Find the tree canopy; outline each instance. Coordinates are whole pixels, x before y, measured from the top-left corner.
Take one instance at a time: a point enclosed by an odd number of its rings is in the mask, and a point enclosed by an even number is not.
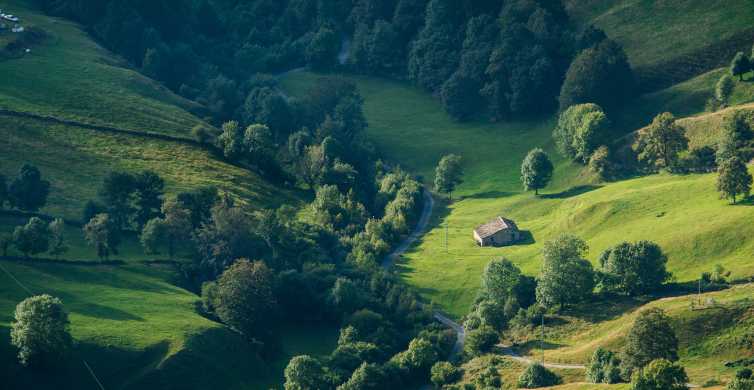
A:
[[[581,302],[591,297],[595,284],[594,272],[591,263],[584,258],[588,248],[586,242],[570,234],[563,234],[556,238],[545,242],[543,250],[543,260],[542,271],[539,277],[536,292],[537,302],[546,307],[562,306]]]
[[[524,159],[521,166],[521,180],[526,191],[534,189],[536,195],[540,189],[545,188],[552,178],[553,169],[553,165],[548,156],[542,149],[537,148],[530,151]]]

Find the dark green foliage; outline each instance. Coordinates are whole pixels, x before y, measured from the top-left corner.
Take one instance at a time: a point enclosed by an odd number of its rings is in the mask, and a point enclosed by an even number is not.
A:
[[[212,296],[211,306],[217,316],[226,324],[236,329],[249,338],[263,338],[271,331],[267,327],[271,322],[272,312],[276,303],[273,294],[273,275],[269,269],[262,261],[252,262],[241,258],[223,272],[213,287],[206,290]]]
[[[716,154],[715,149],[709,146],[704,146],[696,148],[690,150],[688,160],[688,167],[692,172],[705,173],[713,172],[717,169]]]
[[[8,193],[7,182],[5,175],[0,174],[0,210],[4,209],[5,204],[9,199]]]
[[[738,196],[744,197],[748,197],[751,190],[752,180],[752,176],[748,171],[746,164],[739,157],[733,157],[721,163],[718,172],[717,189],[721,194],[721,196],[730,199],[735,204]]]
[[[252,89],[248,94],[243,106],[243,119],[246,124],[263,124],[269,127],[275,139],[284,139],[291,131],[294,127],[296,120],[293,110],[283,96],[272,87],[266,86],[263,86]]]
[[[133,203],[133,193],[136,185],[136,181],[132,174],[121,172],[111,172],[104,180],[99,193],[111,222],[115,224],[118,229],[124,229],[130,226],[130,219],[135,210]]]
[[[33,212],[38,210],[45,205],[50,188],[50,183],[42,178],[40,171],[35,166],[28,164],[24,164],[20,169],[18,174],[10,183],[7,188],[7,195],[8,201],[11,207],[20,209],[20,210]]]
[[[530,151],[522,162],[521,169],[521,179],[525,190],[535,190],[535,194],[538,194],[539,189],[545,188],[552,178],[553,169],[553,165],[548,156],[542,149],[537,148]]]
[[[210,186],[191,191],[179,193],[176,197],[176,201],[184,208],[189,210],[191,219],[192,228],[196,229],[203,223],[208,222],[211,217],[211,209],[219,199],[218,188]]]
[[[84,207],[82,211],[82,216],[81,223],[85,224],[98,214],[105,213],[106,209],[104,205],[100,203],[93,200],[90,200],[86,202]]]
[[[352,281],[346,278],[338,278],[335,283],[331,291],[331,298],[332,302],[336,307],[339,312],[350,314],[357,310],[362,308],[366,302],[366,298],[361,288]]]
[[[617,107],[633,95],[635,88],[635,80],[626,55],[620,45],[613,41],[608,39],[591,48],[584,49],[570,65],[560,92],[559,102],[561,112],[576,104],[594,103],[611,110]]]
[[[558,124],[552,134],[559,152],[565,157],[581,163],[587,163],[593,153],[599,146],[608,144],[610,140],[610,122],[600,106],[591,103],[572,105],[560,114]]]
[[[464,347],[464,352],[471,357],[478,356],[490,351],[491,349],[499,340],[498,334],[492,327],[486,326],[480,326],[479,328],[469,331],[466,336]]]
[[[460,379],[462,375],[462,371],[451,363],[444,361],[435,363],[432,367],[431,372],[431,380],[434,385],[438,388],[440,388],[444,385],[453,383]]]
[[[554,386],[561,383],[563,381],[556,374],[544,367],[538,363],[533,363],[526,368],[518,378],[517,386],[520,388],[534,388]]]
[[[479,389],[495,389],[500,388],[503,384],[502,379],[498,370],[494,365],[489,365],[474,378],[474,380],[476,387],[471,386],[472,388]]]
[[[607,289],[630,295],[640,295],[655,291],[661,287],[672,275],[666,270],[667,257],[658,245],[649,241],[639,241],[635,243],[624,242],[606,250],[600,255],[600,263],[605,276],[603,286]]]
[[[626,343],[621,354],[621,367],[625,378],[631,377],[633,372],[642,368],[655,359],[666,359],[672,361],[678,360],[678,341],[672,328],[668,317],[661,309],[651,308],[640,312],[626,338]]]
[[[315,199],[311,206],[313,214],[312,217],[317,224],[335,233],[350,235],[357,233],[359,229],[367,220],[367,215],[364,206],[356,201],[351,194],[347,195],[340,193],[337,187],[330,185],[325,185],[317,190]]]
[[[431,368],[438,359],[437,352],[429,340],[421,338],[414,338],[409,344],[407,350],[399,353],[391,358],[391,362],[395,363],[399,368],[405,372],[410,381],[423,380],[427,378]]]
[[[563,234],[557,238],[544,243],[542,272],[539,278],[536,290],[537,302],[541,305],[547,307],[562,306],[581,302],[591,297],[595,283],[594,271],[590,262],[583,259],[588,249],[586,242],[574,236],[567,234]]]
[[[25,226],[17,226],[13,233],[13,243],[19,252],[23,253],[27,258],[36,254],[45,252],[49,249],[50,239],[50,231],[47,223],[37,217],[31,217]]]
[[[739,76],[739,81],[743,81],[743,75],[750,70],[751,66],[750,59],[742,52],[738,52],[734,57],[731,62],[730,67],[730,73],[734,76]]]
[[[426,12],[425,25],[412,45],[408,60],[408,77],[420,86],[431,91],[438,91],[441,86],[451,75],[457,67],[460,45],[460,17],[455,7],[457,1],[451,0],[430,0]]]
[[[405,61],[399,34],[391,23],[381,20],[377,20],[371,28],[366,24],[359,24],[356,30],[351,47],[349,62],[355,66],[357,70],[367,73],[382,75],[389,75],[400,74]]]
[[[223,151],[224,156],[228,159],[232,161],[238,160],[244,154],[244,145],[243,141],[244,133],[238,122],[234,121],[223,123],[222,128],[222,132],[217,140],[219,145],[218,145]]]
[[[715,99],[719,104],[720,107],[723,108],[727,106],[730,98],[732,94],[735,87],[735,83],[732,77],[728,74],[724,74],[717,82],[715,88]]]
[[[683,367],[665,359],[653,360],[644,370],[633,375],[631,389],[634,390],[683,390],[687,389],[688,377]]]
[[[18,358],[22,365],[48,366],[52,367],[54,363],[59,363],[65,356],[72,345],[72,339],[68,329],[69,322],[67,314],[60,299],[45,294],[31,297],[22,301],[16,306],[14,318],[10,333],[12,345],[19,349]]]
[[[443,107],[448,114],[455,119],[460,121],[468,119],[480,108],[480,98],[478,97],[479,83],[470,78],[465,76],[458,72],[456,72],[443,84],[440,91]]]
[[[107,260],[111,254],[118,254],[117,248],[120,243],[121,237],[120,229],[107,213],[103,213],[95,216],[83,227],[84,236],[88,243],[96,248],[98,256],[101,260]]]
[[[306,48],[305,53],[306,62],[313,68],[319,70],[327,69],[334,65],[338,51],[340,47],[340,41],[337,35],[332,29],[325,27],[321,27],[314,35]]]
[[[159,215],[164,193],[164,180],[152,171],[144,171],[134,176],[134,204],[136,211],[133,218],[137,228],[140,229],[149,220]]]
[[[461,164],[461,157],[453,154],[442,156],[437,166],[435,172],[434,186],[437,191],[448,194],[452,197],[452,193],[458,184],[462,183],[462,178],[463,172]]]
[[[671,169],[677,164],[678,154],[688,148],[688,140],[685,135],[685,131],[680,125],[676,123],[676,118],[669,112],[659,114],[655,117],[650,125],[639,131],[638,137],[633,147],[638,154],[638,159],[652,169]]]
[[[620,361],[615,353],[600,347],[595,350],[586,367],[586,380],[591,383],[605,383],[610,384],[622,382],[620,370]]]
[[[489,262],[485,268],[482,278],[482,288],[484,293],[487,297],[503,304],[508,298],[514,295],[516,288],[522,279],[522,272],[517,266],[510,261],[504,258],[499,258]]]

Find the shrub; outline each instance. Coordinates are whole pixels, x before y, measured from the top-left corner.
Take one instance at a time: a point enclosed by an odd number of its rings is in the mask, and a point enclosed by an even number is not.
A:
[[[491,349],[499,340],[497,332],[489,326],[483,325],[476,329],[468,332],[466,336],[464,349],[467,355],[472,356],[478,356],[491,350]]]
[[[517,387],[522,388],[535,388],[553,386],[561,383],[561,379],[554,373],[538,363],[533,363],[527,367],[518,379]]]
[[[439,388],[444,385],[452,383],[457,381],[461,377],[462,371],[450,363],[445,361],[441,361],[434,364],[431,369],[431,379],[432,383]]]

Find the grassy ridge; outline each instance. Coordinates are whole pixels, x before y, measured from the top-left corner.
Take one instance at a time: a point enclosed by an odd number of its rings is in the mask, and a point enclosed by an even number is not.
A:
[[[656,63],[714,44],[750,27],[750,22],[754,16],[754,10],[746,0],[714,0],[701,2],[690,0],[675,0],[659,2],[636,0],[571,0],[566,2],[569,12],[581,23],[592,23],[605,30],[609,36],[623,44],[633,65],[640,66]]]
[[[187,111],[200,111],[199,106],[174,94],[159,84],[128,68],[124,62],[99,46],[75,23],[41,14],[32,5],[30,0],[10,0],[0,3],[5,12],[12,12],[20,17],[25,27],[35,26],[48,32],[49,39],[21,58],[0,61],[0,73],[7,75],[0,85],[0,108],[45,115],[97,125],[105,125],[133,130],[146,130],[168,134],[188,136],[190,128],[202,122]]]
[[[638,313],[650,307],[660,307],[670,316],[679,341],[681,362],[686,368],[692,383],[700,384],[710,379],[730,377],[736,368],[726,368],[723,363],[753,356],[747,339],[754,328],[754,318],[751,311],[754,306],[751,295],[754,290],[754,284],[738,285],[727,290],[702,294],[702,302],[712,299],[716,302],[716,306],[701,310],[690,310],[691,300],[697,300],[697,296],[685,296],[660,299],[644,304],[633,302],[621,302],[601,303],[591,308],[591,314],[583,313],[562,316],[560,323],[549,328],[547,334],[548,349],[545,354],[551,361],[572,362],[585,362],[599,345],[616,351],[623,346],[625,337]],[[531,344],[535,347],[529,351],[534,355],[540,353],[536,342]]]
[[[54,215],[79,220],[84,203],[90,199],[96,199],[98,190],[105,175],[114,170],[119,170],[135,172],[147,169],[153,170],[166,180],[166,191],[172,193],[209,185],[228,191],[253,208],[273,207],[283,203],[296,203],[298,195],[278,188],[265,181],[257,175],[246,170],[220,161],[210,153],[200,148],[161,140],[105,133],[63,125],[54,125],[34,120],[0,116],[0,128],[4,128],[3,140],[0,144],[0,173],[12,177],[23,162],[30,162],[38,166],[46,179],[52,182],[51,194],[44,212]]]

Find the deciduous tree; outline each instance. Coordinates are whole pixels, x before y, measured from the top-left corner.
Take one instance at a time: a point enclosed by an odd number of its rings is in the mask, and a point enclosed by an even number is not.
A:
[[[671,169],[675,164],[679,153],[688,148],[688,140],[685,135],[685,131],[681,126],[676,123],[676,118],[669,112],[658,114],[649,126],[639,131],[638,138],[633,148],[638,152],[639,159],[651,167],[658,169]]]
[[[19,173],[11,182],[8,187],[7,193],[9,203],[11,207],[26,211],[34,212],[43,207],[46,203],[50,188],[50,183],[42,178],[41,174],[38,168],[29,164],[24,164],[20,169]]]
[[[442,157],[435,170],[435,178],[434,183],[436,191],[448,194],[452,199],[452,193],[455,189],[462,181],[463,172],[461,164],[461,157],[454,154],[450,154]]]
[[[69,320],[62,303],[59,299],[46,294],[31,297],[24,300],[16,306],[13,322],[11,326],[11,343],[19,349],[18,358],[23,365],[43,365],[52,363],[65,355],[72,345],[72,339],[68,330]]]
[[[588,250],[586,242],[570,234],[563,234],[555,239],[545,242],[543,252],[543,264],[536,290],[537,302],[546,307],[562,306],[581,302],[591,297],[595,285],[594,274],[591,263],[583,258]]]
[[[672,276],[666,269],[667,257],[658,245],[649,241],[639,241],[635,243],[625,242],[608,249],[603,252],[600,257],[600,263],[606,276],[603,282],[606,288],[615,290],[630,295],[641,295],[656,290]]]
[[[31,217],[26,225],[16,227],[13,234],[13,242],[15,247],[28,258],[31,255],[46,252],[49,248],[50,231],[47,223],[37,217]]]
[[[120,230],[108,214],[104,213],[94,216],[83,228],[84,236],[88,243],[96,248],[98,256],[101,260],[107,260],[111,254],[118,254],[117,248],[120,243]]]
[[[65,222],[60,218],[56,218],[49,224],[48,228],[50,233],[51,241],[50,249],[50,253],[57,258],[62,254],[68,251],[69,247],[65,241],[64,230],[65,232]]]
[[[622,372],[627,379],[634,371],[644,367],[654,359],[666,359],[672,361],[678,360],[678,341],[667,315],[660,308],[650,308],[639,313],[627,335],[625,345],[621,355]]]
[[[541,148],[537,148],[530,151],[522,162],[521,169],[521,180],[526,191],[534,189],[536,196],[538,194],[539,189],[545,188],[552,178],[553,166],[547,154]]]
[[[752,180],[752,176],[748,171],[746,164],[739,157],[734,157],[725,161],[719,166],[718,173],[717,188],[723,197],[730,199],[735,204],[738,196],[747,197],[751,190]]]
[[[743,81],[743,75],[750,70],[751,66],[749,58],[742,52],[738,52],[734,57],[731,62],[730,67],[730,73],[734,76],[739,76],[739,81]]]

